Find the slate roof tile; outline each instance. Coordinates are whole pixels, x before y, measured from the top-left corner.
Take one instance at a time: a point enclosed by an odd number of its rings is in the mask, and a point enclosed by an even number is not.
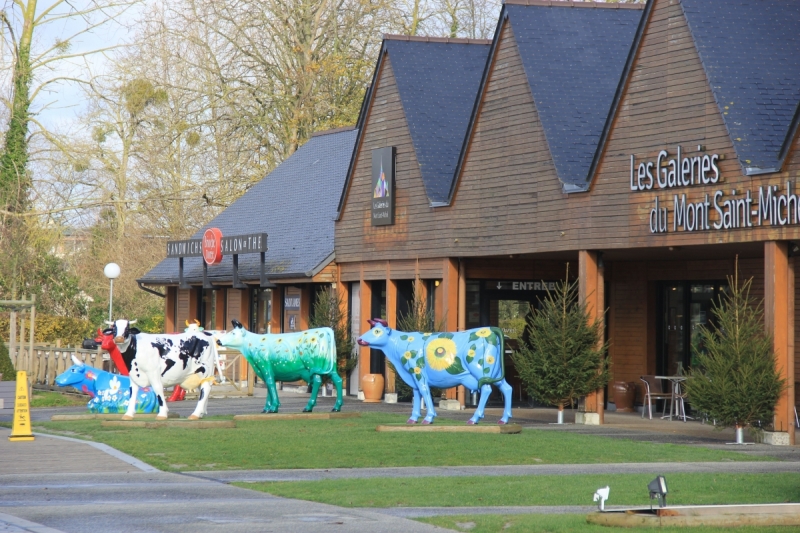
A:
[[[207,227],[218,227],[224,236],[264,232],[268,234],[268,251],[266,255],[266,268],[268,279],[278,279],[282,277],[304,277],[307,273],[323,266],[323,262],[334,253],[334,223],[339,195],[344,184],[348,166],[358,131],[351,130],[314,136],[291,156],[200,230],[191,237],[200,238]],[[165,259],[139,280],[145,283],[156,284],[178,284],[178,259]],[[259,254],[244,254],[239,257],[239,273],[242,280],[257,280],[259,276]],[[213,280],[230,282],[232,275],[232,256],[225,255],[220,264],[209,267],[209,277]],[[202,258],[184,258],[184,276],[189,283],[202,282]]]
[[[639,9],[611,9],[607,8],[577,9],[560,6],[506,4],[506,8],[528,81],[560,181],[564,184],[582,188],[586,187],[591,166],[634,40],[643,11]]]
[[[792,134],[792,121],[800,104],[800,2],[783,0],[682,0],[682,7],[712,91],[742,166],[749,175],[780,170],[786,154],[786,144]]]
[[[479,87],[489,50],[489,43],[463,43],[411,40],[397,40],[387,39],[384,43],[392,67],[428,198],[431,203],[447,202],[459,156]]]

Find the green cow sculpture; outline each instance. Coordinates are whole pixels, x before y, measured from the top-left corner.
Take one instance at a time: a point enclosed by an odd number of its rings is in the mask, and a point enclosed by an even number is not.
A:
[[[317,328],[295,333],[277,334],[258,334],[247,331],[239,321],[232,320],[233,329],[217,339],[217,344],[236,349],[242,353],[259,377],[267,386],[267,397],[263,413],[277,413],[280,405],[275,383],[279,381],[295,381],[301,379],[312,385],[311,397],[303,412],[311,412],[316,404],[319,388],[322,382],[322,376],[329,376],[336,388],[337,398],[332,411],[339,412],[343,401],[342,390],[342,380],[337,371],[337,354],[333,330],[329,328]]]

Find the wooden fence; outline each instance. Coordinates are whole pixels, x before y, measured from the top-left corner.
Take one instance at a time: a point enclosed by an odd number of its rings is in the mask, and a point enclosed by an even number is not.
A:
[[[71,347],[61,347],[41,344],[33,346],[32,355],[29,345],[18,346],[14,347],[14,353],[10,353],[11,361],[17,371],[26,371],[32,384],[37,384],[53,386],[56,377],[73,365],[72,355],[76,357],[86,365],[111,372],[117,373],[115,366],[111,361],[108,353],[100,348],[93,350]],[[240,390],[242,382],[247,382],[249,365],[239,351],[227,349],[219,349],[220,361],[226,381],[233,384],[236,388]],[[222,381],[218,375],[218,381]]]

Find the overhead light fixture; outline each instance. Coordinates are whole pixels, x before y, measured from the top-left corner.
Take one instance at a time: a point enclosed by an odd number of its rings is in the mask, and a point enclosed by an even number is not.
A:
[[[666,507],[666,496],[668,492],[666,480],[664,476],[659,476],[649,483],[648,486],[650,500],[657,499],[661,508]]]

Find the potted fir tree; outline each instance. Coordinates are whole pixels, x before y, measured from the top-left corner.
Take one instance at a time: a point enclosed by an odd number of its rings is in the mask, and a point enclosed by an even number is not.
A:
[[[738,286],[738,271],[736,276],[729,279],[729,290],[721,294],[712,311],[714,319],[709,326],[700,326],[693,345],[695,363],[689,372],[686,384],[687,395],[693,409],[714,420],[718,427],[736,427],[736,444],[743,444],[743,427],[762,427],[772,420],[776,404],[785,385],[776,368],[772,340],[765,331],[761,304],[754,304],[750,297],[752,278]]]
[[[605,357],[607,346],[602,340],[603,331],[602,320],[598,319],[591,322],[585,302],[578,301],[578,282],[569,283],[568,279],[559,283],[553,291],[549,291],[539,310],[533,309],[528,316],[525,336],[518,351],[511,354],[517,370],[530,395],[539,401],[558,406],[558,424],[563,423],[563,410],[565,405],[572,406],[575,400],[606,385],[609,378],[608,363]]]

